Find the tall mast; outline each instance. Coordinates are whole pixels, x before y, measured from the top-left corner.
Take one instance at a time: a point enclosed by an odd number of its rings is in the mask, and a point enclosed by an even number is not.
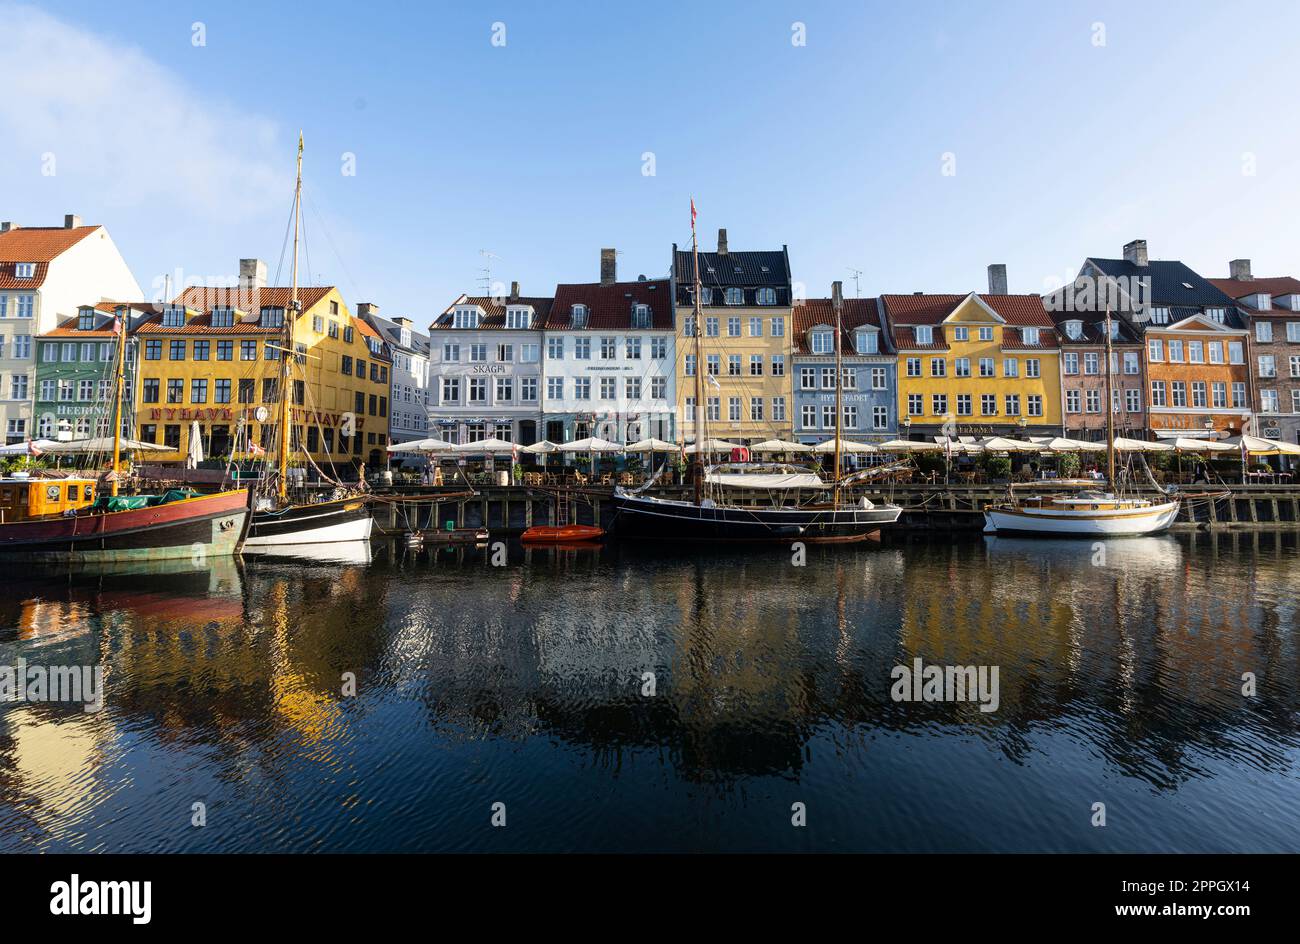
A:
[[[1107,447],[1107,481],[1112,493],[1117,491],[1115,475],[1114,418],[1112,366],[1112,316],[1108,305],[1105,320],[1105,380]]]
[[[114,329],[118,336],[118,345],[116,369],[116,384],[113,429],[113,446],[111,495],[116,496],[119,492],[119,482],[122,412],[125,387],[124,376],[125,347],[127,338],[124,320],[125,309],[119,306],[114,311]]]
[[[704,481],[703,450],[705,448],[704,409],[702,374],[704,367],[700,344],[701,326],[701,283],[695,222],[695,209],[692,199],[691,208],[693,269],[694,273],[694,307],[693,324],[695,367],[695,439],[696,451],[693,464],[694,480],[694,498],[697,506],[702,505]]]
[[[836,280],[832,285],[832,297],[835,316],[835,407],[833,479],[833,505],[838,505],[839,485],[841,474],[841,433],[842,411],[842,388],[843,384],[841,343],[842,325],[842,283]]]
[[[301,131],[297,154],[297,170],[294,200],[294,232],[291,274],[291,301],[282,326],[283,341],[280,356],[280,418],[278,464],[278,497],[283,504],[287,497],[287,474],[290,442],[292,433],[290,414],[291,392],[289,388],[289,366],[293,348],[294,327],[298,308],[298,270],[300,215],[300,201],[302,181],[303,137]]]

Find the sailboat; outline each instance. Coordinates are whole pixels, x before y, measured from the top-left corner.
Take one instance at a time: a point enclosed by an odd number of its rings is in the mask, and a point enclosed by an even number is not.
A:
[[[107,495],[99,491],[101,481],[98,477],[59,478],[17,473],[0,480],[0,555],[8,559],[60,562],[129,562],[189,559],[197,563],[209,558],[233,555],[239,551],[249,519],[249,491],[241,489],[205,495],[175,488],[158,495],[118,495],[122,466],[122,416],[125,385],[126,309],[118,309],[114,315],[113,328],[117,345],[110,473],[102,479],[110,483]]]
[[[1105,401],[1107,405],[1107,491],[1089,490],[1074,494],[1015,499],[986,507],[984,533],[1077,537],[1139,536],[1159,533],[1172,525],[1178,514],[1179,502],[1177,498],[1156,501],[1140,498],[1125,498],[1120,495],[1116,471],[1112,359],[1112,317],[1108,308],[1105,320]]]
[[[291,402],[290,367],[295,360],[294,327],[302,308],[298,293],[298,273],[302,180],[303,138],[300,133],[297,156],[297,173],[294,197],[294,227],[290,309],[284,318],[279,362],[277,437],[277,460],[274,495],[258,497],[244,544],[244,551],[250,554],[273,553],[287,546],[365,542],[369,541],[373,524],[368,504],[371,496],[361,494],[315,503],[292,503],[288,495],[289,464],[292,435],[290,407]]]
[[[694,497],[688,501],[659,498],[619,488],[615,488],[613,530],[620,537],[689,541],[755,543],[802,541],[810,543],[854,543],[877,535],[883,525],[896,523],[903,509],[892,504],[876,505],[864,497],[854,504],[841,503],[842,390],[840,288],[836,282],[836,412],[833,480],[829,486],[816,473],[791,467],[743,463],[725,463],[705,468],[704,455],[709,445],[705,421],[700,334],[702,293],[694,205],[692,200],[692,245],[694,276],[695,429],[697,446],[693,463]],[[728,503],[706,494],[707,485],[760,492],[766,500],[748,504]]]

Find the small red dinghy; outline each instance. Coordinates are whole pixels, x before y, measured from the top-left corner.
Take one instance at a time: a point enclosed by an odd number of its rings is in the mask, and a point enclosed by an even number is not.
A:
[[[584,525],[567,525],[565,526],[533,526],[524,531],[520,538],[523,543],[542,544],[570,543],[600,540],[606,532],[600,527]]]

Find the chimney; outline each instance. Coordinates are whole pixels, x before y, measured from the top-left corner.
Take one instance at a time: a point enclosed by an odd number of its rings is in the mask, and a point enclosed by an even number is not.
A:
[[[988,294],[993,295],[1008,295],[1007,269],[1005,264],[992,264],[987,267],[988,283]]]
[[[520,283],[517,281],[511,281],[510,298],[511,301],[517,301],[520,296]],[[603,255],[602,257],[602,269],[603,267]]]
[[[392,319],[393,323],[398,325],[400,327],[410,327],[413,323],[411,319],[405,316],[397,316]]]
[[[356,308],[356,316],[363,319],[367,316],[378,316],[379,305],[366,302],[358,302]]]
[[[832,281],[832,300],[833,308],[838,311],[842,308],[842,281]]]
[[[1137,266],[1144,267],[1148,265],[1148,253],[1146,240],[1142,239],[1138,239],[1130,242],[1123,247],[1123,258],[1127,261]]]
[[[242,290],[256,289],[260,290],[266,286],[267,267],[265,263],[259,259],[240,259],[240,268],[239,285]]]
[[[602,285],[612,285],[617,281],[616,274],[616,249],[612,248],[602,248],[600,256],[600,280]]]
[[[1229,262],[1230,273],[1230,277],[1235,280],[1252,280],[1251,263],[1249,259],[1236,259]]]
[[[81,217],[73,214],[66,214],[64,221],[64,229],[74,229],[80,227],[82,223]]]
[[[727,232],[725,228],[720,228],[718,232],[717,251],[718,255],[728,255],[728,249]]]
[[[20,228],[18,225],[10,221],[0,222],[0,233],[7,232]]]

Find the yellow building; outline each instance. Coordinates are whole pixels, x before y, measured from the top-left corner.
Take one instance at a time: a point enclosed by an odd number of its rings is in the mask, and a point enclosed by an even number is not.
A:
[[[696,369],[703,369],[702,383],[708,436],[744,445],[774,438],[791,439],[793,430],[792,411],[791,353],[792,289],[787,251],[729,252],[725,228],[719,231],[717,252],[700,252],[701,325],[694,325],[694,264],[691,250],[674,248],[674,277],[678,355],[676,380],[679,427],[688,443],[696,438]],[[699,329],[702,365],[696,365],[694,330]]]
[[[901,434],[915,439],[939,435],[1060,435],[1062,423],[1059,347],[1054,324],[1037,295],[976,295],[882,295],[883,311],[898,354],[898,390]]]
[[[291,289],[248,282],[239,289],[189,288],[175,300],[132,324],[131,332],[138,345],[134,397],[137,439],[169,447],[169,452],[149,454],[148,462],[182,462],[189,453],[191,429],[198,422],[204,457],[253,458],[274,447],[284,319],[291,303]],[[352,315],[335,287],[299,288],[300,313],[293,326],[294,363],[290,365],[294,457],[301,458],[303,448],[326,474],[363,463],[372,468],[386,466],[389,425],[390,360],[375,329]]]

